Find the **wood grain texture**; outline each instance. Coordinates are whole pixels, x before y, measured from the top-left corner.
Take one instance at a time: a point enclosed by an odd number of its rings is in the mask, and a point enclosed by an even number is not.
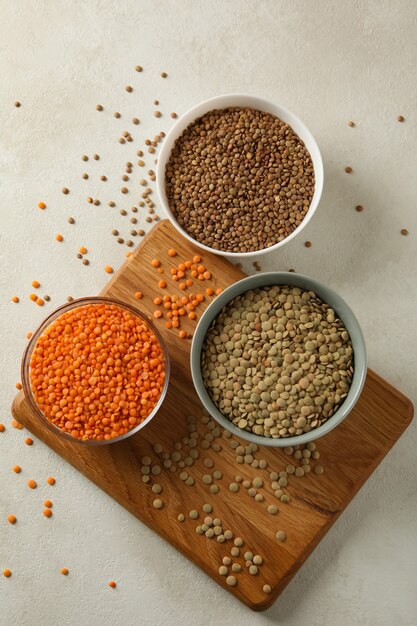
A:
[[[48,430],[31,414],[22,392],[15,399],[12,410],[15,418],[129,511],[200,567],[217,582],[254,610],[264,610],[273,603],[305,560],[410,423],[413,413],[412,404],[405,396],[369,369],[363,393],[353,411],[341,425],[320,440],[317,445],[325,474],[318,476],[312,472],[301,478],[290,476],[286,492],[292,497],[289,504],[276,500],[271,487],[270,472],[283,470],[289,462],[297,463],[278,450],[259,448],[254,457],[267,460],[268,468],[260,469],[236,463],[236,454],[223,432],[214,440],[222,446],[220,451],[198,447],[199,457],[192,466],[184,468],[195,480],[194,486],[187,486],[179,479],[180,467],[174,472],[163,467],[161,457],[153,451],[153,444],[160,443],[166,453],[172,454],[175,443],[189,436],[186,417],[192,415],[196,416],[200,443],[209,432],[202,420],[202,408],[193,388],[189,368],[190,341],[179,339],[177,331],[166,329],[162,319],[160,329],[168,345],[171,361],[170,387],[162,407],[151,423],[136,435],[122,442],[100,447],[88,448],[63,441]],[[105,287],[101,294],[131,303],[150,316],[154,310],[153,299],[161,294],[156,282],[161,278],[150,265],[151,258],[157,257],[162,260],[170,293],[181,292],[169,276],[169,268],[201,252],[182,237],[165,220],[154,228],[130,258]],[[221,518],[223,526],[244,539],[245,545],[236,561],[242,565],[242,573],[237,574],[237,587],[229,587],[217,571],[224,556],[229,556],[233,541],[219,542],[194,532],[205,516],[201,508],[204,503],[213,504],[212,516]],[[205,253],[203,261],[214,276],[211,286],[225,287],[243,277],[243,273],[223,258]],[[228,487],[237,474],[250,480],[259,475],[264,481],[264,502],[257,502],[241,487],[238,493],[231,493]],[[152,464],[162,466],[162,473],[146,484],[142,482],[141,457],[151,456]],[[255,577],[248,574],[243,557],[245,549],[264,557],[264,563]],[[211,494],[201,477],[218,469],[224,476],[213,482],[219,486],[218,494]],[[287,540],[282,544],[275,539],[276,530],[286,530]],[[184,318],[184,330],[192,332],[196,322]],[[150,489],[153,483],[161,483],[163,490],[159,497]],[[274,516],[267,512],[268,504],[278,504],[279,512]],[[199,509],[200,520],[191,520],[188,515],[191,509]],[[163,501],[164,507],[157,511],[151,504],[156,497]],[[172,246],[178,251],[178,257],[170,258],[165,253]],[[138,289],[145,294],[139,303],[133,296]],[[203,463],[209,457],[215,462],[209,470]],[[261,589],[267,582],[273,591],[268,595]],[[185,523],[177,522],[178,513],[185,513]],[[180,454],[188,456],[189,447],[184,444]],[[198,311],[199,316],[209,302],[205,301]]]

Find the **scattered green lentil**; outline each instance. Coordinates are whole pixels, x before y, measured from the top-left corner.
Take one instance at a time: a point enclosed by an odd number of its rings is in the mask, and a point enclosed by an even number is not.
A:
[[[199,515],[199,514],[197,510],[191,510],[189,513],[189,517],[192,519],[198,519]]]
[[[276,515],[278,511],[278,509],[276,505],[270,504],[267,508],[268,513],[272,515]]]
[[[264,593],[269,594],[271,593],[272,589],[270,585],[269,584],[265,584],[263,587],[263,589]]]
[[[281,530],[276,533],[276,537],[279,541],[284,542],[286,539],[286,535],[285,531]]]
[[[234,493],[237,493],[239,490],[239,485],[237,483],[233,482],[229,484],[229,490]]]
[[[159,499],[155,499],[153,502],[153,507],[157,509],[162,509],[163,507],[163,502]]]
[[[178,521],[183,522],[185,521],[185,515],[181,513],[179,515],[178,513],[177,519]]]

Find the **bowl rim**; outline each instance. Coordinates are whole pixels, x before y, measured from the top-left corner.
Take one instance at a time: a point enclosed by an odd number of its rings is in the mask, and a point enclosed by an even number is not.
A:
[[[237,258],[248,258],[265,254],[281,247],[297,236],[307,225],[316,211],[322,196],[324,181],[324,172],[323,161],[319,146],[312,133],[300,118],[287,108],[272,101],[254,94],[246,93],[226,93],[209,98],[196,104],[179,117],[167,133],[159,154],[156,170],[156,186],[160,202],[170,221],[180,234],[189,241],[203,250],[222,256]],[[315,188],[312,200],[306,214],[300,224],[284,239],[269,247],[254,251],[246,252],[237,252],[217,250],[199,242],[195,239],[183,228],[179,225],[169,206],[165,191],[165,166],[169,159],[175,141],[191,123],[209,111],[218,108],[227,108],[234,105],[230,104],[223,104],[226,99],[239,99],[256,101],[256,106],[237,102],[235,106],[258,108],[260,110],[268,112],[268,108],[277,109],[275,114],[278,118],[282,116],[293,120],[285,122],[291,126],[295,123],[302,129],[302,137],[299,130],[295,131],[305,144],[306,137],[314,150],[314,157],[311,148],[308,150],[312,159],[315,178]],[[171,148],[166,147],[172,142]]]
[[[39,418],[49,431],[66,440],[80,445],[95,446],[117,443],[135,434],[147,425],[157,413],[167,393],[170,374],[170,362],[168,348],[160,332],[149,317],[132,305],[117,299],[105,296],[87,296],[62,304],[51,312],[39,325],[31,337],[24,351],[21,363],[21,376],[23,391],[31,411]],[[67,311],[87,305],[102,303],[116,305],[130,312],[141,319],[154,333],[163,351],[165,370],[165,376],[164,385],[157,403],[149,415],[138,425],[122,435],[108,440],[85,440],[77,439],[66,433],[50,422],[38,406],[33,394],[30,381],[30,360],[38,339],[47,328],[61,315]]]
[[[190,366],[194,387],[203,405],[210,415],[224,428],[236,436],[254,443],[261,445],[280,448],[304,444],[315,440],[327,434],[342,422],[352,409],[359,398],[365,382],[367,370],[367,355],[363,334],[356,317],[352,310],[342,297],[331,288],[317,280],[303,274],[287,272],[267,272],[246,277],[229,286],[207,307],[199,321],[193,337],[190,355]],[[353,353],[358,355],[358,362],[354,361],[354,372],[352,382],[345,400],[333,416],[320,426],[304,434],[283,438],[266,437],[249,432],[239,428],[218,410],[212,401],[204,385],[200,366],[201,352],[208,327],[224,306],[228,304],[232,299],[250,289],[272,286],[273,284],[292,285],[305,289],[315,291],[319,297],[333,308],[347,329],[354,345]],[[344,309],[343,315],[340,314],[340,308]],[[320,294],[326,292],[326,297]]]

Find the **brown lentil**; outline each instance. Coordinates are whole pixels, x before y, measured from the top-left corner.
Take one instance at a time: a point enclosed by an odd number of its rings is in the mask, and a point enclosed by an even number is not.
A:
[[[211,111],[188,126],[175,143],[166,170],[166,190],[169,204],[179,224],[196,240],[215,249],[233,252],[245,252],[263,249],[283,240],[301,223],[307,211],[314,193],[314,171],[310,155],[300,139],[289,126],[271,114],[252,109],[231,108]]]

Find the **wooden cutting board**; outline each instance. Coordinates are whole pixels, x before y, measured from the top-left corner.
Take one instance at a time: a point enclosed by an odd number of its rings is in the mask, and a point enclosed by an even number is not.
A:
[[[30,412],[22,391],[13,402],[13,416],[21,423],[139,519],[200,567],[218,583],[254,610],[264,610],[272,604],[406,428],[412,419],[413,407],[409,400],[374,372],[369,371],[362,395],[354,410],[342,424],[317,443],[320,459],[312,461],[312,467],[320,463],[326,472],[318,476],[313,471],[301,478],[290,476],[284,491],[292,498],[286,505],[276,498],[271,487],[270,471],[283,471],[288,463],[301,463],[280,451],[264,447],[253,453],[255,460],[266,460],[267,469],[256,468],[247,463],[238,465],[231,438],[204,419],[201,406],[193,387],[189,367],[190,340],[179,339],[178,330],[165,328],[165,321],[161,318],[159,327],[168,344],[171,361],[171,375],[169,392],[158,414],[146,428],[125,441],[101,447],[88,448],[65,442],[46,429]],[[158,224],[104,288],[101,295],[111,296],[137,306],[149,315],[156,309],[152,299],[162,294],[156,282],[162,278],[167,280],[169,293],[183,294],[169,274],[169,269],[199,253],[198,249],[181,237],[166,220]],[[236,573],[237,585],[231,588],[218,570],[224,556],[230,556],[233,540],[221,542],[196,533],[196,527],[204,522],[203,504],[212,504],[213,510],[210,516],[220,518],[223,530],[228,529],[245,541],[239,557],[231,559],[242,566],[242,573]],[[213,280],[192,286],[195,291],[204,292],[207,286],[224,288],[245,275],[240,270],[221,257],[205,254],[202,261],[213,274]],[[228,490],[237,475],[248,481],[260,476],[265,483],[258,491],[265,499],[261,502],[255,500],[241,484],[237,494]],[[262,556],[263,560],[257,575],[250,575],[243,556],[246,551]],[[181,440],[190,437],[188,415],[197,418],[198,446],[194,449]],[[151,467],[162,468],[160,475],[152,474],[148,483],[143,482],[141,458],[151,456]],[[223,473],[220,479],[211,479],[220,490],[214,495],[202,479],[204,475],[212,475],[216,469]],[[161,258],[164,275],[156,273],[150,262],[155,257]],[[189,462],[191,449],[197,450],[200,456],[189,466],[181,467],[185,458]],[[191,333],[197,322],[184,317],[181,327]],[[195,480],[193,485],[186,485],[179,476],[184,471]],[[275,537],[277,530],[284,530],[288,538],[280,543]],[[269,504],[276,504],[279,510],[275,516],[266,511]],[[160,496],[151,491],[155,482],[163,487]],[[162,500],[163,508],[158,510],[152,505],[155,498]],[[172,258],[167,256],[168,248],[175,248],[179,256]],[[195,508],[199,513],[198,520],[190,519],[189,512]],[[140,302],[133,297],[137,290],[143,291],[144,297]],[[211,298],[207,298],[197,310],[199,316]],[[152,447],[160,443],[164,452],[156,453]],[[273,590],[268,595],[262,590],[266,583]],[[176,520],[179,513],[186,515],[184,523]],[[172,463],[171,468],[164,468],[164,460]],[[175,449],[174,443],[182,444],[180,450]]]

